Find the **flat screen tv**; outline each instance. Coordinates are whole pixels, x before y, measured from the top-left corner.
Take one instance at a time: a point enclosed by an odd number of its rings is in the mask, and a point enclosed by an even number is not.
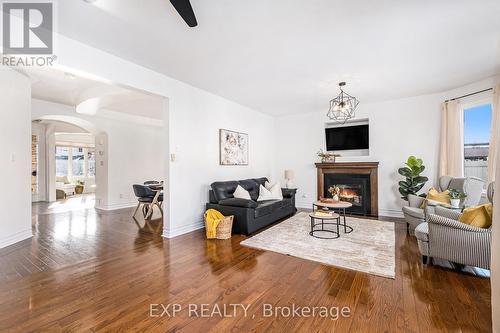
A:
[[[352,126],[329,128],[325,128],[326,136],[326,146],[328,151],[352,150],[359,149],[369,149],[369,125],[355,125],[357,126]]]

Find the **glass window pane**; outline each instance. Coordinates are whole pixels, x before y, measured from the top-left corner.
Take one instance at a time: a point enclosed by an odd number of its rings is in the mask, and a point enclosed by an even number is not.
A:
[[[84,174],[84,155],[83,148],[71,148],[72,150],[72,175],[76,177],[82,176],[83,178]]]
[[[88,177],[95,177],[95,169],[96,165],[95,156],[95,150],[90,150],[90,148],[87,154],[88,154]]]
[[[67,176],[68,176],[68,156],[69,148],[67,147],[62,147],[58,146],[57,145],[55,154],[56,162],[56,176],[60,177]]]
[[[489,144],[491,130],[492,104],[485,104],[469,108],[464,110],[464,172],[466,177],[468,176],[477,177],[487,182],[487,172]]]

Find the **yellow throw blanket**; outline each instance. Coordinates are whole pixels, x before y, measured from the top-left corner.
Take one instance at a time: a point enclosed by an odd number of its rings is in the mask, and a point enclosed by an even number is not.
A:
[[[210,209],[205,212],[205,214],[206,234],[207,238],[215,238],[216,236],[216,229],[219,223],[223,218],[224,220],[224,215],[222,214],[218,211],[214,209]]]

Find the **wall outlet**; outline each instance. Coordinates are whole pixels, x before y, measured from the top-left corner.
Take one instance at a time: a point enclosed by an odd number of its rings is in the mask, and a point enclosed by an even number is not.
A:
[[[119,194],[120,199],[123,199],[124,197],[124,195],[123,194]]]
[[[302,194],[302,198],[308,198],[309,197],[307,193],[303,193],[305,194]]]

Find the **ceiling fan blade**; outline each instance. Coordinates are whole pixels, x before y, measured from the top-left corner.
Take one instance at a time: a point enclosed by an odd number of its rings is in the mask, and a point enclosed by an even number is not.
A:
[[[193,9],[189,0],[170,0],[170,1],[176,10],[183,19],[187,24],[190,27],[194,27],[198,25]]]

